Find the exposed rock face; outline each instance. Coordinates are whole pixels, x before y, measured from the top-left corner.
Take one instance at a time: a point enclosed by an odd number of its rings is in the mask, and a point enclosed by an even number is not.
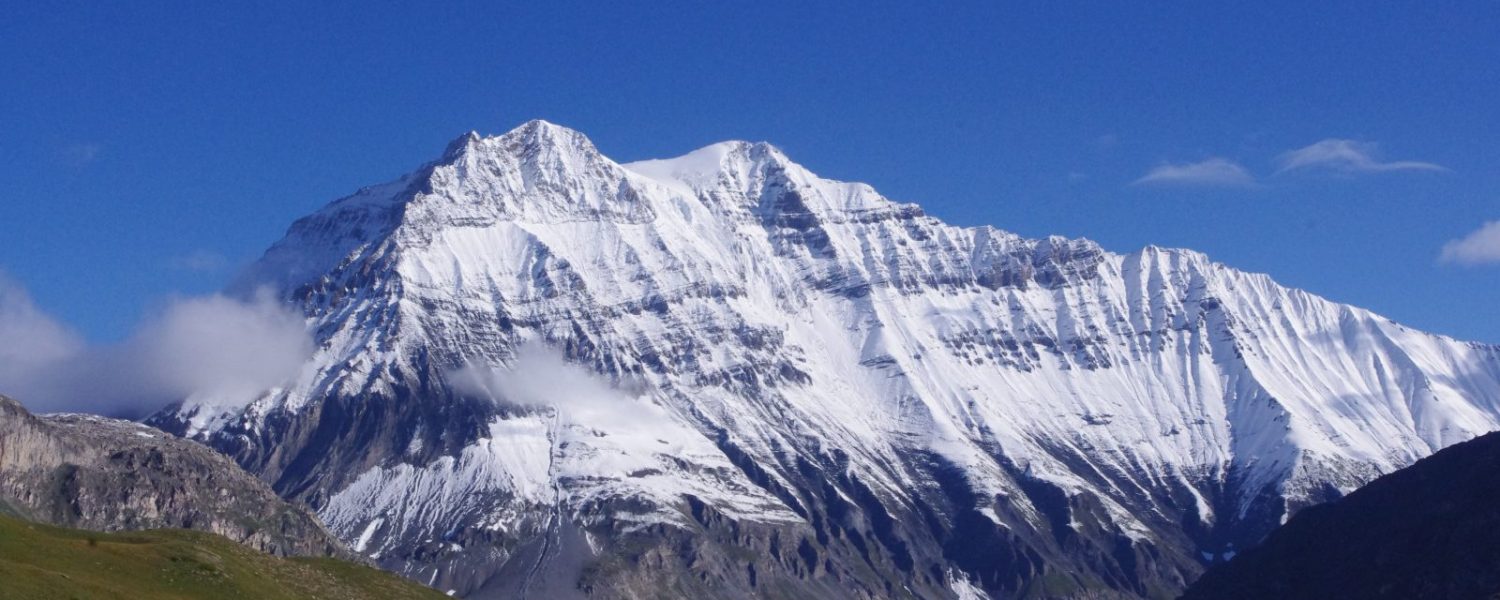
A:
[[[439,160],[395,181],[360,191],[298,221],[245,276],[242,289],[267,288],[304,312],[320,346],[301,373],[242,409],[219,411],[212,399],[189,399],[152,422],[222,449],[287,497],[306,501],[354,549],[405,575],[470,597],[653,597],[667,595],[734,597],[1171,597],[1214,559],[1258,540],[1298,508],[1328,500],[1443,447],[1500,427],[1500,349],[1414,332],[1389,320],[1217,264],[1192,251],[1151,248],[1120,256],[1084,239],[1027,239],[989,227],[955,228],[860,184],[823,180],[766,144],[723,142],[672,160],[617,164],[577,132],[535,121],[500,137],[463,136]],[[550,377],[551,398],[514,398],[457,384],[465,365],[517,365],[535,344],[546,344],[593,375],[642,392],[612,394],[571,385],[589,374],[512,372],[511,378]]]
[[[244,471],[230,459],[210,449],[141,424],[87,415],[33,416],[14,400],[0,396],[0,504],[22,517],[56,525],[104,531],[181,528],[209,531],[275,555],[351,556],[311,514],[280,499],[268,486]]]
[[[1277,598],[1287,600],[1360,600],[1489,599],[1500,597],[1500,433],[1494,433],[1451,447],[1375,481],[1337,501],[1302,511],[1260,544],[1209,570],[1185,595],[1183,600],[1225,600]]]

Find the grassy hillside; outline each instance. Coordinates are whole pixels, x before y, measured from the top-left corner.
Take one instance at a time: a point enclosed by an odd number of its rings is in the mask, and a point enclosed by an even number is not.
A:
[[[357,599],[438,599],[446,596],[382,571],[333,559],[279,558],[259,552],[213,534],[183,530],[159,530],[112,534],[52,527],[0,516],[0,599],[192,599],[207,598],[352,600]]]

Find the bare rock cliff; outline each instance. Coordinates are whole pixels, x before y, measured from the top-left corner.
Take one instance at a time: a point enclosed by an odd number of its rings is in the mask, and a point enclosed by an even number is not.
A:
[[[267,485],[241,469],[235,462],[206,447],[137,423],[87,415],[32,416],[19,402],[0,395],[0,511],[55,525],[105,531],[180,528],[208,531],[275,555],[350,556],[309,511],[280,499]]]

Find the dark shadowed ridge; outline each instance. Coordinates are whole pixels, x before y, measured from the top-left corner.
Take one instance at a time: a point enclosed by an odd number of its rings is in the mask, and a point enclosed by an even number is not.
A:
[[[1188,590],[1182,600],[1270,599],[1457,599],[1500,598],[1500,435],[1499,431],[1447,448],[1411,466],[1379,479],[1333,503],[1303,510],[1258,546],[1210,570]]]

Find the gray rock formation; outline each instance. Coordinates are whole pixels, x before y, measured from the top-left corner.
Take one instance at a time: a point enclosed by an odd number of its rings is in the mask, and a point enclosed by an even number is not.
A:
[[[34,416],[15,400],[0,395],[0,510],[28,519],[63,526],[104,531],[180,528],[208,531],[275,555],[351,557],[310,512],[281,500],[268,486],[244,471],[233,461],[210,449],[142,424],[88,415]]]

